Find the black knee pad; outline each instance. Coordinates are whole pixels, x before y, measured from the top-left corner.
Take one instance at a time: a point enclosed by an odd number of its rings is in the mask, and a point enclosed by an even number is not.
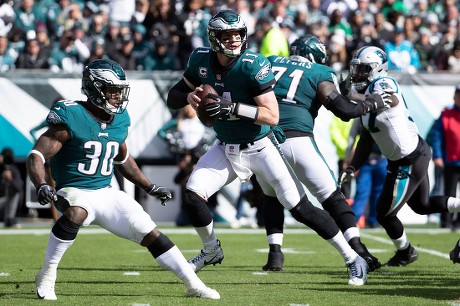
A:
[[[77,224],[71,221],[66,215],[62,215],[57,221],[54,225],[52,229],[52,233],[58,238],[62,240],[74,240],[77,235],[80,225]]]
[[[290,212],[297,221],[302,223],[309,227],[320,235],[324,239],[330,239],[334,237],[339,231],[339,229],[334,221],[330,215],[325,211],[315,206],[308,200],[306,195],[295,207],[290,210]]]
[[[203,227],[209,225],[213,219],[212,215],[207,205],[206,201],[195,193],[187,189],[185,196],[185,202],[183,208],[187,213],[189,217],[191,224],[195,227]]]
[[[328,212],[337,224],[342,232],[345,232],[348,228],[352,227],[356,227],[356,222],[354,213],[340,189],[335,190],[322,204],[323,208]]]
[[[160,232],[160,234],[158,238],[152,243],[148,246],[147,247],[147,248],[154,258],[156,258],[169,250],[176,245],[167,237],[167,236]]]
[[[277,233],[283,233],[284,219],[284,207],[279,201],[276,197],[264,196],[265,198],[264,205],[265,203],[264,212],[264,225],[266,230],[266,234],[269,235]]]

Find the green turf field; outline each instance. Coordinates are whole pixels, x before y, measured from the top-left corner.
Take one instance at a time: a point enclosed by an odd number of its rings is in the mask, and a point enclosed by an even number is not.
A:
[[[407,228],[408,235],[420,254],[418,261],[404,268],[383,268],[369,275],[368,285],[360,287],[347,286],[348,274],[341,258],[333,248],[310,230],[288,227],[285,239],[285,270],[281,272],[262,273],[261,267],[266,261],[267,248],[264,230],[243,229],[233,230],[218,225],[217,233],[225,253],[225,259],[221,265],[207,267],[198,274],[202,280],[221,294],[221,300],[215,301],[185,297],[185,288],[171,272],[163,270],[144,248],[94,227],[82,229],[75,242],[61,261],[56,286],[57,301],[42,301],[35,298],[34,291],[34,278],[42,262],[48,238],[49,228],[38,229],[0,230],[0,305],[174,305],[312,305],[460,305],[460,265],[454,265],[448,258],[448,253],[460,237],[457,233],[429,228]],[[196,255],[200,247],[199,239],[191,228],[160,227],[179,247],[187,258]],[[371,251],[384,262],[394,254],[393,246],[382,230],[367,229],[361,231],[362,239]]]

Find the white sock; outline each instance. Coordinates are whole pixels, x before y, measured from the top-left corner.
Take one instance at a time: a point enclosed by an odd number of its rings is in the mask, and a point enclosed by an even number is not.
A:
[[[62,240],[58,238],[51,232],[50,234],[45,257],[42,269],[46,273],[55,273],[57,269],[59,263],[67,249],[72,245],[75,240]]]
[[[345,238],[340,231],[337,235],[327,241],[334,247],[337,249],[344,260],[346,264],[352,262],[357,259],[358,254],[353,250],[345,239]]]
[[[209,225],[202,227],[195,227],[197,233],[201,239],[203,243],[203,245],[208,246],[213,245],[217,243],[217,239],[215,235],[213,225],[213,220]]]
[[[351,227],[346,230],[343,234],[346,240],[347,241],[351,241],[349,240],[355,237],[360,237],[360,233],[358,228],[355,226],[356,227]]]
[[[392,238],[393,243],[397,250],[403,250],[407,248],[409,246],[410,242],[404,230],[403,233],[401,237],[397,239],[393,240]]]
[[[284,235],[283,233],[274,233],[276,234],[271,234],[267,236],[268,243],[271,244],[276,244],[281,246],[283,245],[283,241]]]
[[[157,262],[164,268],[170,270],[182,280],[188,289],[193,289],[202,288],[206,286],[200,279],[196,274],[179,249],[175,246],[166,252],[162,254],[156,258]]]
[[[460,212],[460,199],[458,198],[453,197],[449,197],[447,201],[447,208],[449,212]]]

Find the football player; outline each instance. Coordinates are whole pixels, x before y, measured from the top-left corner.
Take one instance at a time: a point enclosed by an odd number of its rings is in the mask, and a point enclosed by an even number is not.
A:
[[[365,246],[360,240],[360,234],[356,224],[353,211],[338,187],[336,178],[330,169],[315,142],[313,134],[315,119],[322,104],[337,116],[346,121],[366,113],[378,111],[389,107],[385,101],[381,103],[379,93],[362,100],[351,101],[348,97],[341,95],[337,87],[337,79],[334,71],[327,66],[327,57],[325,45],[314,35],[305,35],[296,39],[290,46],[290,59],[280,56],[271,56],[267,58],[272,63],[272,70],[275,75],[276,83],[274,91],[279,105],[280,117],[279,124],[288,139],[280,145],[284,155],[294,170],[296,175],[329,213],[340,228],[351,247],[362,257],[367,261],[370,271],[380,268],[381,264],[377,258],[371,255]],[[283,269],[284,256],[281,250],[283,239],[284,209],[276,197],[265,196],[265,225],[269,247],[268,261],[262,270],[279,271]],[[375,98],[380,104],[376,106]]]
[[[418,254],[405,233],[403,225],[396,215],[406,202],[414,212],[423,215],[442,212],[460,212],[460,199],[446,196],[429,196],[428,166],[431,159],[431,149],[424,139],[419,135],[417,126],[411,118],[399,85],[393,78],[387,75],[388,65],[388,59],[386,53],[379,48],[372,46],[366,46],[359,49],[353,56],[350,62],[350,72],[352,96],[358,96],[379,91],[383,91],[390,94],[391,105],[389,109],[363,115],[361,121],[363,126],[357,146],[349,167],[343,171],[339,178],[340,182],[347,180],[354,174],[367,159],[374,141],[388,160],[387,174],[385,180],[383,189],[377,203],[377,219],[393,242],[396,249],[396,254],[387,261],[386,266],[405,266],[417,260]]]
[[[195,271],[199,271],[206,265],[222,263],[224,253],[214,231],[212,215],[206,204],[208,198],[223,187],[238,178],[243,182],[249,180],[254,173],[265,195],[278,197],[283,206],[288,209],[295,219],[311,228],[338,250],[349,269],[349,285],[363,285],[367,279],[368,264],[349,245],[334,221],[328,213],[312,204],[308,199],[301,185],[280,153],[280,148],[270,127],[276,125],[279,120],[278,104],[273,89],[275,81],[268,59],[260,54],[247,50],[247,28],[240,16],[232,10],[222,10],[212,17],[208,25],[208,38],[212,48],[198,48],[191,54],[183,79],[174,85],[169,92],[167,100],[168,106],[173,109],[179,109],[190,103],[196,109],[201,101],[197,94],[202,84],[210,84],[220,95],[214,96],[216,103],[209,103],[209,116],[217,115],[219,119],[212,125],[219,141],[199,159],[188,181],[186,195],[188,200],[185,206],[191,221],[202,241],[203,247],[200,254],[189,260]]]
[[[207,287],[197,276],[180,251],[168,237],[160,232],[150,217],[134,199],[122,191],[111,188],[110,184],[115,167],[129,180],[144,190],[150,195],[159,199],[164,206],[171,197],[170,191],[164,187],[153,184],[140,170],[129,152],[125,141],[128,134],[130,118],[126,110],[130,88],[122,67],[111,59],[95,60],[84,69],[82,80],[82,91],[87,97],[87,101],[63,100],[53,105],[47,117],[49,128],[38,140],[28,156],[27,167],[30,178],[36,187],[39,203],[44,205],[54,200],[56,208],[63,213],[51,230],[43,266],[36,276],[36,293],[39,299],[56,300],[55,287],[58,265],[65,252],[74,242],[80,227],[94,223],[119,236],[137,243],[147,248],[160,265],[176,274],[186,284],[188,296],[214,299],[220,299],[219,292]],[[56,183],[56,189],[46,183],[44,163],[50,158],[51,171]]]

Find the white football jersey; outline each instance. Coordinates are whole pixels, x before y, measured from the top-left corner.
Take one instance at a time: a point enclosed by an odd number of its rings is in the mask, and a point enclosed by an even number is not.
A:
[[[384,155],[390,160],[395,161],[407,156],[415,150],[418,144],[419,140],[418,128],[411,118],[399,86],[395,80],[388,76],[384,76],[373,81],[366,90],[366,94],[382,91],[392,91],[399,101],[398,105],[394,106],[389,109],[373,113],[364,114],[361,118],[364,128],[368,130]]]

